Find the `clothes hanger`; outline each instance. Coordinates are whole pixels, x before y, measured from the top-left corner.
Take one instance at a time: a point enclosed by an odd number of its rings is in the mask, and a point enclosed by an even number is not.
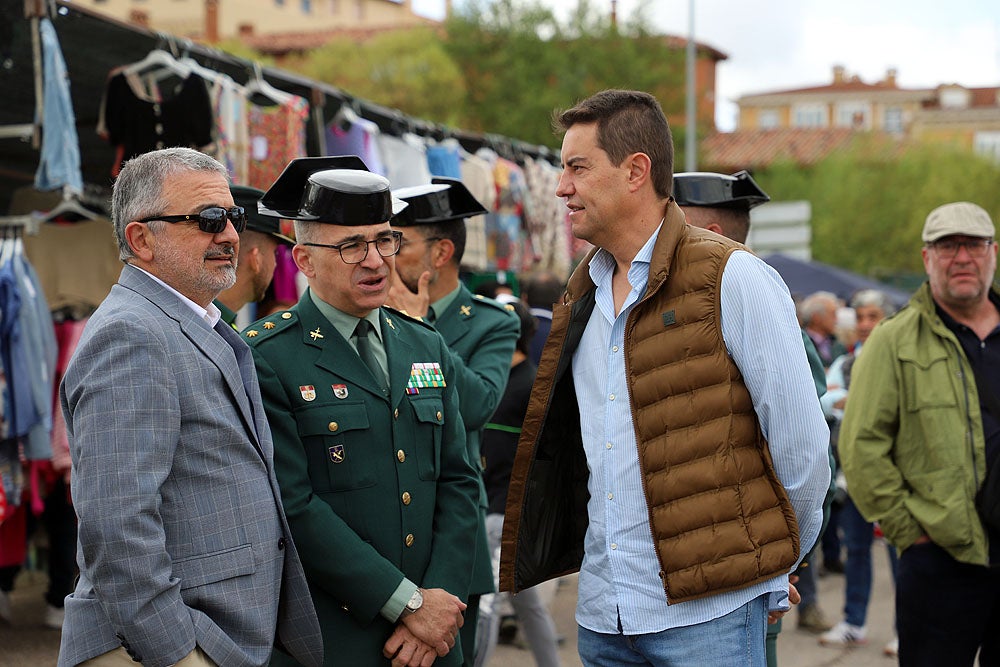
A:
[[[180,62],[170,53],[161,49],[153,49],[141,60],[125,66],[123,70],[124,74],[137,74],[150,69],[164,69],[185,79],[191,72],[191,68]]]
[[[245,90],[247,98],[255,94],[260,95],[278,104],[284,105],[290,103],[294,97],[292,94],[279,90],[266,81],[263,77],[259,63],[254,62],[253,77],[245,85]]]
[[[79,222],[85,220],[91,221],[99,219],[101,215],[83,206],[78,197],[71,188],[67,187],[63,191],[63,197],[59,204],[43,214],[39,219],[39,222],[51,222],[57,220],[61,220],[75,222]]]

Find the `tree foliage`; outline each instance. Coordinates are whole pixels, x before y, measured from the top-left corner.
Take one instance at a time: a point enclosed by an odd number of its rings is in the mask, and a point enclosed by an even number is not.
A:
[[[957,201],[971,201],[984,207],[996,221],[1000,218],[1000,191],[996,187],[1000,172],[997,165],[966,150],[943,144],[912,144],[899,146],[871,135],[860,135],[849,150],[833,155],[808,169],[788,163],[774,165],[754,176],[775,200],[808,200],[812,209],[812,253],[817,260],[877,278],[923,273],[920,235],[927,213],[941,204]]]
[[[471,0],[455,10],[446,24],[446,48],[461,68],[468,92],[463,112],[464,127],[514,137],[533,143],[554,145],[550,121],[554,111],[572,106],[575,102],[604,88],[632,88],[645,90],[656,96],[668,112],[683,109],[684,52],[667,48],[661,37],[645,33],[640,13],[621,31],[588,0],[580,0],[566,19],[560,20],[537,0]]]
[[[410,116],[448,124],[458,123],[460,111],[465,100],[465,85],[460,71],[444,48],[442,40],[431,29],[419,28],[384,33],[360,44],[347,38],[333,40],[297,62],[289,62],[284,65],[311,78],[337,86],[353,96],[402,111]]]

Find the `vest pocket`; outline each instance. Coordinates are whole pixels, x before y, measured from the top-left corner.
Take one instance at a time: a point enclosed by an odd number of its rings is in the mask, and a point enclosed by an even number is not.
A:
[[[311,406],[307,409],[297,411],[295,416],[299,435],[307,457],[309,477],[316,493],[347,491],[376,485],[375,458],[366,450],[371,444],[366,442],[365,433],[371,423],[364,402],[345,402],[339,401],[335,404]]]

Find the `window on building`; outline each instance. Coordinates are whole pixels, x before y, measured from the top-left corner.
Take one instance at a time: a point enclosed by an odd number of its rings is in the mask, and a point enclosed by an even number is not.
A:
[[[274,0],[275,5],[280,7],[284,6],[284,0]]]
[[[942,108],[965,108],[969,106],[969,90],[959,87],[943,88],[940,93],[940,104]]]
[[[793,126],[809,128],[824,127],[828,126],[827,110],[826,106],[821,104],[805,104],[801,105],[796,105],[793,109]]]
[[[994,131],[984,131],[982,132],[976,132],[974,136],[973,147],[976,153],[984,156],[1000,165],[1000,132]]]
[[[871,114],[870,105],[865,102],[854,101],[839,103],[836,106],[836,114],[835,125],[838,127],[846,127],[856,129],[870,129],[871,125],[870,120]]]
[[[762,109],[759,114],[758,123],[758,127],[761,129],[773,129],[779,127],[780,121],[780,115],[777,109]]]
[[[903,120],[903,112],[901,108],[897,107],[887,107],[884,114],[883,129],[887,132],[900,134],[904,131]]]
[[[303,13],[307,14],[311,14],[311,0],[301,0],[301,9]]]

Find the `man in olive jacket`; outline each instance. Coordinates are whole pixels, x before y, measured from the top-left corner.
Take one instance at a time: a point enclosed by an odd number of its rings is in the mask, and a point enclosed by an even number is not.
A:
[[[254,353],[265,407],[274,436],[276,473],[293,536],[299,548],[323,632],[327,665],[377,666],[396,658],[403,664],[418,664],[425,658],[438,657],[437,664],[459,665],[463,654],[456,642],[468,593],[477,521],[478,481],[466,455],[465,430],[459,411],[454,369],[443,340],[431,327],[382,306],[392,275],[400,238],[388,225],[394,209],[387,179],[366,171],[358,158],[305,158],[293,161],[260,202],[262,214],[295,220],[297,244],[292,254],[310,287],[294,307],[256,322],[243,332]]]
[[[972,665],[978,650],[982,665],[1000,662],[1000,571],[1000,532],[988,528],[976,513],[975,498],[987,471],[1000,453],[1000,415],[995,408],[1000,391],[1000,294],[991,288],[996,268],[995,228],[988,212],[972,203],[961,202],[942,205],[929,214],[924,225],[922,257],[929,279],[899,313],[877,325],[853,369],[851,392],[841,429],[839,451],[853,501],[867,520],[878,521],[886,537],[901,550],[896,602],[900,665]]]

